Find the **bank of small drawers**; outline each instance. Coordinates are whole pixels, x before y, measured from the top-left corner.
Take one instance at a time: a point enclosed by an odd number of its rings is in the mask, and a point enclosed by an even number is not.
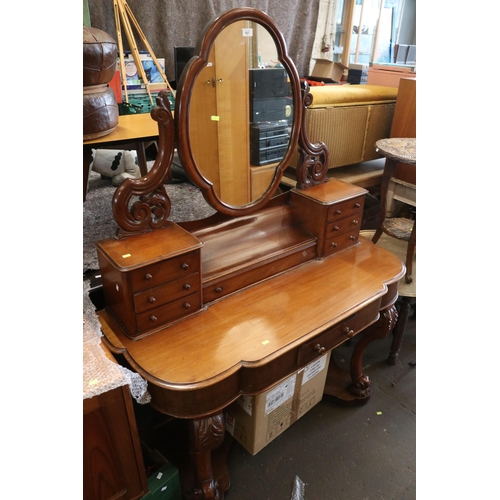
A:
[[[133,298],[134,310],[136,314],[136,329],[138,334],[154,329],[167,323],[178,319],[201,308],[200,261],[199,251],[195,251],[132,271],[130,277],[131,287],[134,293]]]
[[[363,209],[364,197],[360,196],[355,198],[332,205],[328,210],[324,252],[325,256],[330,255],[349,246],[354,244],[358,241]]]

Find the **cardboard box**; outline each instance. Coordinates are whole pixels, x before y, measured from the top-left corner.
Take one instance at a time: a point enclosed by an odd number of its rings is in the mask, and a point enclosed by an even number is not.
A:
[[[330,353],[327,353],[286,379],[263,393],[253,396],[242,396],[226,409],[226,430],[249,452],[253,455],[257,453],[283,432],[321,400],[323,395],[330,357]]]
[[[374,65],[368,70],[368,79],[367,83],[371,85],[378,85],[398,88],[401,78],[412,78],[416,77],[416,71],[410,66],[391,65],[393,66],[385,65]]]
[[[314,67],[311,76],[315,77],[332,79],[337,82],[340,82],[345,70],[349,67],[339,62],[333,62],[329,60],[325,59],[317,59]]]

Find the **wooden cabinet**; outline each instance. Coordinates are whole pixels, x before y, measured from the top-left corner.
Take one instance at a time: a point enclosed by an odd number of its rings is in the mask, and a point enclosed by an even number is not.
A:
[[[130,237],[123,240],[110,239],[101,241],[96,244],[102,276],[104,296],[109,310],[124,328],[128,335],[135,338],[145,335],[169,323],[176,321],[200,310],[202,305],[200,252],[201,242],[172,222],[168,227],[154,232]]]
[[[147,482],[129,387],[123,386],[83,401],[83,500],[109,500],[114,499],[133,500],[141,498],[148,492]]]
[[[322,184],[303,191],[293,190],[291,201],[298,206],[299,210],[307,219],[309,228],[318,240],[318,257],[325,257],[357,243],[362,219],[364,202],[366,190],[357,186],[334,179],[330,179],[328,183]]]

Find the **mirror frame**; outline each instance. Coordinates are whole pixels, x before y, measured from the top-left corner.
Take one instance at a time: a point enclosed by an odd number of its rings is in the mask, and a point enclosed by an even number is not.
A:
[[[186,65],[178,84],[175,102],[175,128],[177,149],[181,163],[191,181],[200,188],[207,202],[216,210],[227,215],[244,215],[257,211],[271,199],[278,188],[283,174],[297,148],[303,113],[300,80],[296,67],[288,54],[285,40],[274,21],[265,13],[257,9],[249,8],[236,8],[228,11],[209,22],[203,30],[195,50],[195,54]],[[275,42],[278,58],[288,74],[292,91],[293,107],[293,121],[288,149],[285,155],[277,167],[272,183],[264,194],[259,198],[246,205],[240,206],[230,205],[220,200],[213,188],[213,184],[203,176],[193,157],[190,145],[190,116],[191,94],[198,75],[208,62],[211,48],[216,38],[223,29],[234,22],[242,20],[256,22],[265,28]]]

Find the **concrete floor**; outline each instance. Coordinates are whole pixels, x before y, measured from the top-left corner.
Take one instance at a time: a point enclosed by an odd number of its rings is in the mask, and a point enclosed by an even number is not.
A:
[[[342,407],[324,399],[254,457],[235,441],[227,458],[231,485],[225,496],[226,500],[291,500],[296,475],[304,484],[304,496],[296,496],[292,500],[412,500],[416,498],[416,365],[416,319],[412,313],[407,325],[399,360],[396,365],[390,366],[386,362],[393,336],[374,342],[365,353],[364,373],[371,378],[373,393],[367,405],[355,407]],[[348,359],[355,340],[349,345],[343,345],[334,352],[337,360]]]

